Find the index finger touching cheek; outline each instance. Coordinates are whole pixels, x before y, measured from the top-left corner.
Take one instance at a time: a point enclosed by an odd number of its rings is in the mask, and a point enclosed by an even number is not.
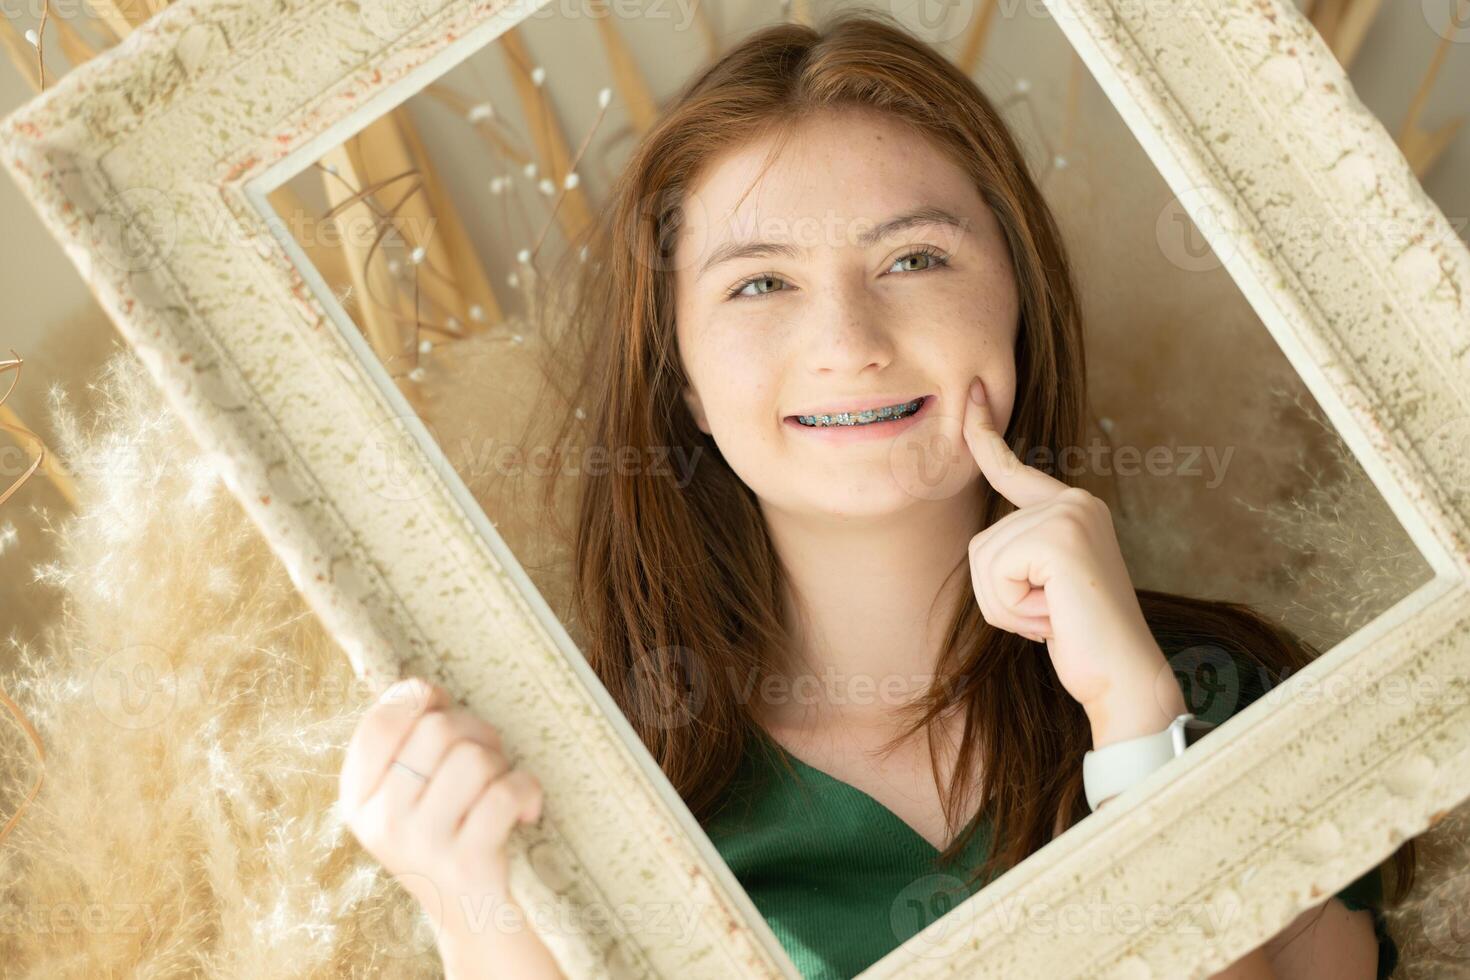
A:
[[[994,490],[1020,509],[1049,500],[1068,487],[1065,483],[1023,462],[1011,449],[1002,433],[997,429],[990,400],[981,380],[976,376],[972,382],[962,421],[962,434],[983,476]]]

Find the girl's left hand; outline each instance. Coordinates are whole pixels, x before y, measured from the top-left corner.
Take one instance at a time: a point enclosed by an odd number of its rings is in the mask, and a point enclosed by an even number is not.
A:
[[[982,383],[976,378],[962,418],[963,436],[985,480],[1018,508],[975,535],[968,546],[973,586],[986,622],[1045,644],[1059,679],[1069,694],[1086,708],[1096,736],[1101,723],[1119,729],[1142,726],[1134,735],[1159,730],[1183,708],[1176,683],[1154,689],[1164,679],[1173,680],[1166,658],[1149,630],[1121,554],[1107,504],[1084,489],[1068,485],[1018,459],[996,429]]]

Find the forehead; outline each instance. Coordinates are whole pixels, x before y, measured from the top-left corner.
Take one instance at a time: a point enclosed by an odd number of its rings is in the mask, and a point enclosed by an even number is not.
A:
[[[774,157],[775,136],[755,139],[721,153],[708,163],[686,196],[678,249],[683,258],[678,268],[694,273],[698,257],[729,240],[787,241],[807,246],[839,245],[893,215],[925,204],[941,206],[978,222],[985,207],[969,176],[948,154],[917,129],[887,114],[862,109],[816,115],[795,125],[786,143]]]

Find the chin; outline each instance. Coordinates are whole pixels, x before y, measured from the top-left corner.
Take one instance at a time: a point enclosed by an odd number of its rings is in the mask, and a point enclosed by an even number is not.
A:
[[[853,521],[876,520],[890,517],[916,504],[918,500],[895,486],[888,492],[823,492],[805,497],[801,511],[815,517]]]
[[[731,460],[727,457],[727,464],[763,504],[791,515],[827,519],[878,519],[893,515],[924,502],[924,496],[909,491],[888,465],[849,468],[826,465],[804,466],[799,460],[766,458],[754,464],[749,460]]]

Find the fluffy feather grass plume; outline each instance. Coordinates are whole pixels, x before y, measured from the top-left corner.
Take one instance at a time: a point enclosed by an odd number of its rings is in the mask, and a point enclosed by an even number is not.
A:
[[[1377,615],[1433,577],[1433,572],[1358,461],[1322,412],[1301,389],[1272,388],[1273,426],[1288,434],[1281,440],[1292,457],[1281,462],[1294,481],[1269,506],[1261,507],[1239,500],[1247,521],[1259,521],[1282,554],[1269,580],[1279,600],[1270,611],[1323,650],[1362,628]]]
[[[441,973],[432,935],[413,901],[360,847],[335,814],[337,772],[357,715],[372,699],[196,445],[172,415],[130,352],[114,353],[95,385],[100,410],[85,424],[61,400],[53,401],[63,459],[79,481],[79,512],[49,532],[59,535],[61,560],[38,571],[33,588],[63,589],[62,614],[34,646],[19,646],[4,686],[35,726],[44,744],[44,766],[13,722],[5,724],[2,796],[8,817],[45,769],[40,792],[1,848],[4,898],[0,953],[6,977],[80,978],[203,975],[226,977],[436,976]]]

